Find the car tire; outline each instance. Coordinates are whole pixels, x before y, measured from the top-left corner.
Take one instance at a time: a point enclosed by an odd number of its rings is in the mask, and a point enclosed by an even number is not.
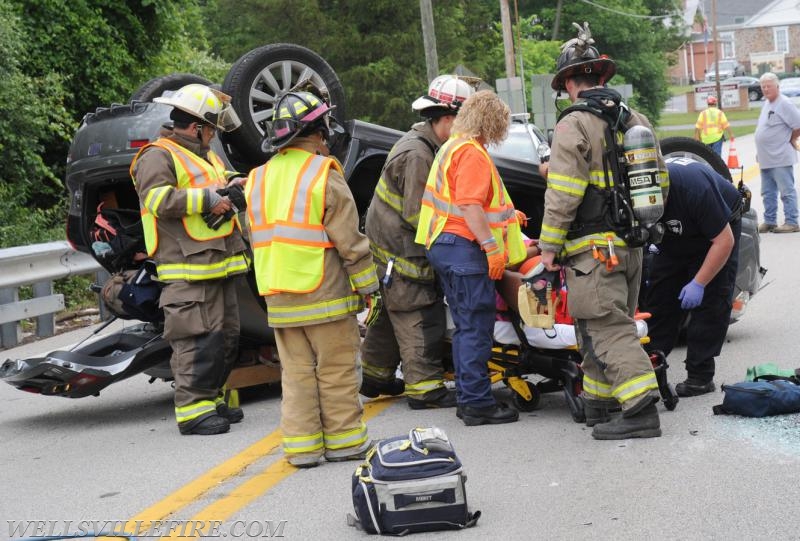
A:
[[[234,63],[223,82],[222,90],[232,96],[232,104],[242,122],[242,126],[233,132],[221,134],[222,140],[236,149],[244,159],[254,165],[262,163],[270,156],[261,148],[271,118],[274,104],[278,96],[294,87],[302,78],[309,77],[312,84],[326,94],[331,105],[336,107],[331,115],[341,124],[346,118],[345,94],[342,84],[332,67],[318,54],[307,48],[292,44],[278,43],[263,46],[249,51]]]
[[[759,101],[761,97],[759,93],[755,90],[751,90],[750,92],[749,90],[749,100],[752,101]]]
[[[731,173],[723,159],[706,145],[688,137],[673,136],[665,138],[661,140],[661,151],[665,158],[670,157],[687,157],[705,163],[710,166],[718,173],[727,179],[732,180]]]
[[[212,85],[211,81],[197,75],[186,73],[173,73],[168,75],[155,78],[148,81],[135,90],[131,97],[131,101],[150,102],[155,98],[162,96],[164,92],[177,90],[180,88],[189,84],[197,84]]]

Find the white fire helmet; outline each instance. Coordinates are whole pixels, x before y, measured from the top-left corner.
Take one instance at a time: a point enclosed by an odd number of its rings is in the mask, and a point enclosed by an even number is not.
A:
[[[481,80],[475,77],[466,77],[448,74],[437,77],[430,83],[427,95],[421,96],[412,103],[412,110],[416,111],[425,116],[448,114],[456,114],[465,100],[474,93]]]
[[[218,129],[225,132],[233,131],[240,126],[241,122],[230,103],[231,97],[224,93],[203,84],[189,84],[179,89],[168,96],[154,98],[153,102],[166,104],[181,110]]]

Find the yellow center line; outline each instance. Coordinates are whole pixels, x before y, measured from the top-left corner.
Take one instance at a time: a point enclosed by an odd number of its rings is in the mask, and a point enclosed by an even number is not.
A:
[[[166,519],[190,504],[225,481],[241,473],[250,465],[279,448],[282,441],[280,431],[276,430],[238,454],[208,471],[204,474],[128,520],[125,526],[127,532],[145,532],[157,521]],[[216,501],[202,510],[193,520],[204,520],[200,517],[212,516],[214,520],[224,520],[290,475],[299,470],[283,460],[278,460],[231,492],[227,496]],[[395,398],[372,400],[364,405],[363,421],[370,420],[396,401]]]
[[[279,460],[268,466],[260,473],[249,479],[233,490],[226,496],[215,501],[200,511],[190,520],[197,521],[225,521],[241,509],[265,493],[281,481],[299,470],[284,460]],[[394,403],[396,399],[388,399],[368,402],[365,406],[364,418],[365,422],[378,414]]]

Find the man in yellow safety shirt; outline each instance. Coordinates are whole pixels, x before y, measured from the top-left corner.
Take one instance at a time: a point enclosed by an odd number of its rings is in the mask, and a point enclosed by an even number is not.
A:
[[[694,138],[699,141],[708,146],[716,153],[721,156],[723,137],[724,133],[727,132],[729,140],[733,141],[734,137],[725,113],[716,106],[718,102],[716,96],[710,95],[707,97],[708,108],[701,112],[698,117],[695,127]]]

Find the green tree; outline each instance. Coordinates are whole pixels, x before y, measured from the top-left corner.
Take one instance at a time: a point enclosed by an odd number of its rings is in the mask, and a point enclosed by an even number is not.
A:
[[[63,206],[65,193],[62,183],[70,139],[83,115],[96,107],[127,101],[133,90],[151,77],[174,71],[190,71],[221,81],[228,65],[205,52],[204,20],[197,0],[0,0],[0,74],[4,82],[0,90],[0,106],[4,112],[0,120],[0,183],[4,188],[4,201],[9,204],[3,212],[13,212],[8,206],[20,206],[13,211],[15,222],[4,219],[3,226],[15,230],[41,230],[41,217],[34,218],[26,209],[36,206],[49,217],[49,209]],[[31,224],[24,224],[25,216],[31,216]]]
[[[269,43],[291,42],[307,47],[321,55],[335,70],[344,85],[348,101],[349,116],[405,130],[416,118],[409,104],[427,89],[424,51],[418,2],[397,2],[393,0],[247,0],[216,0],[208,3],[206,20],[215,20],[219,31],[209,34],[212,51],[228,61],[233,61],[252,48]],[[489,63],[485,61],[486,33],[497,10],[495,1],[439,0],[433,4],[440,72],[451,72],[461,63],[485,79]]]
[[[0,109],[3,113],[0,117],[0,197],[4,203],[0,208],[0,246],[8,246],[25,241],[43,232],[51,232],[57,222],[63,228],[63,220],[58,220],[56,214],[40,211],[29,212],[28,208],[33,199],[57,200],[62,190],[61,181],[44,159],[47,146],[52,140],[65,142],[74,125],[62,104],[66,94],[61,76],[57,72],[31,76],[23,72],[20,60],[27,55],[26,45],[29,41],[27,34],[19,30],[22,25],[18,14],[8,0],[0,0],[0,62]],[[30,217],[29,223],[24,222],[26,217]]]
[[[680,21],[680,5],[672,0],[603,0],[603,3],[581,1],[563,2],[558,33],[559,40],[563,42],[576,35],[571,23],[588,21],[600,53],[609,55],[617,64],[617,76],[612,80],[612,84],[629,83],[634,87],[634,98],[629,102],[648,116],[653,123],[657,123],[662,109],[669,96],[666,72],[674,58],[669,53],[677,49],[681,41],[679,28],[669,21]],[[520,12],[528,14],[532,12],[541,13],[544,28],[552,28],[556,15],[554,3],[550,0],[524,0],[520,2]]]

